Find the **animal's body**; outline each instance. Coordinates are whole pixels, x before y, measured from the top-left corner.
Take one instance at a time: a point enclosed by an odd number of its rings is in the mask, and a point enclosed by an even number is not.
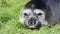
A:
[[[30,1],[25,5],[20,14],[20,20],[24,26],[26,26],[28,28],[38,28],[43,24],[48,25],[50,27],[60,22],[60,0],[32,0]]]

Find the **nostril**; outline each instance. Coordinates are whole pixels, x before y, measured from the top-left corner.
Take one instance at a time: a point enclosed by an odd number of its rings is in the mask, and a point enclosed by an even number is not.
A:
[[[33,23],[34,22],[30,22],[31,26]]]
[[[30,21],[27,23],[30,25],[35,25],[36,23],[36,21],[32,21],[34,20]]]
[[[30,22],[28,22],[29,25],[33,25],[32,24],[31,20]]]
[[[35,25],[36,23],[36,18],[33,18],[33,17],[29,19],[28,24],[31,25]]]

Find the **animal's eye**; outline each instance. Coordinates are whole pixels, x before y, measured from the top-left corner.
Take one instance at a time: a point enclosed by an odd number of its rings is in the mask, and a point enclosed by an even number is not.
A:
[[[39,16],[40,16],[43,14],[41,13],[36,14]]]
[[[24,13],[24,16],[28,16],[28,14],[26,13]]]
[[[24,17],[27,18],[28,18],[29,15],[26,13],[24,13]]]

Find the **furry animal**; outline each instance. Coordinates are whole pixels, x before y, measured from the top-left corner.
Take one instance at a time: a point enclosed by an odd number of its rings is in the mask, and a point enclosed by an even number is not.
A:
[[[49,27],[51,27],[56,24],[60,22],[60,0],[32,0],[28,2],[21,11],[20,16],[20,20],[23,25],[28,28],[37,28],[41,27],[42,24],[47,25]]]

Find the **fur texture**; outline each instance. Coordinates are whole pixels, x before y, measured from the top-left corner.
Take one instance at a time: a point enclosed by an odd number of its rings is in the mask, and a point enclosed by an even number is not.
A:
[[[37,21],[42,22],[40,24],[36,24],[39,26],[41,26],[41,24],[44,24],[49,26],[50,27],[51,27],[56,24],[60,22],[60,0],[32,0],[30,1],[26,4],[22,10],[20,16],[21,14],[20,19],[21,20],[24,25],[25,23],[25,26],[28,26],[30,24],[27,24],[30,17],[34,17]],[[23,17],[24,12],[28,14],[31,14],[27,20],[24,16]],[[42,16],[38,17],[38,20],[37,17],[34,15],[39,14],[37,13],[42,13]],[[35,28],[36,25],[33,25],[32,27],[31,25],[31,28]],[[36,13],[37,14],[35,14],[35,13]]]

